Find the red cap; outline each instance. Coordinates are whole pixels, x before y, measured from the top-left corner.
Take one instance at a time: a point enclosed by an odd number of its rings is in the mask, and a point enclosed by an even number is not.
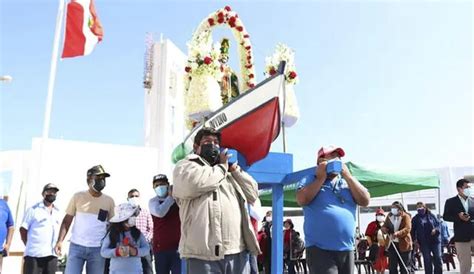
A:
[[[335,151],[337,151],[340,157],[343,157],[345,154],[344,150],[340,147],[334,146],[335,145],[331,145],[327,146],[321,147],[319,151],[318,152],[317,156],[318,160],[319,158],[329,154]]]
[[[385,212],[384,211],[382,208],[380,208],[376,210],[376,215],[384,215]]]

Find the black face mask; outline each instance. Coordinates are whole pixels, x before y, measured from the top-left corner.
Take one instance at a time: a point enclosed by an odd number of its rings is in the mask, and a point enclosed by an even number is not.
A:
[[[47,194],[49,195],[45,195],[44,200],[48,202],[49,203],[53,203],[56,199],[56,195],[52,194]]]
[[[96,192],[101,192],[105,187],[105,178],[99,178],[95,179],[93,184],[92,187]]]
[[[204,159],[212,166],[217,164],[219,159],[219,155],[220,151],[218,146],[214,144],[203,144],[202,146],[201,144],[201,149],[200,156]]]

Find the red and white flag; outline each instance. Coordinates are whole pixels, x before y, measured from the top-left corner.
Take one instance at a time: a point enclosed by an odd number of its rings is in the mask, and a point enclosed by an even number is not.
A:
[[[103,36],[103,30],[96,12],[93,0],[71,0],[67,7],[66,30],[62,58],[81,56],[87,55],[91,53],[97,43],[101,41]]]

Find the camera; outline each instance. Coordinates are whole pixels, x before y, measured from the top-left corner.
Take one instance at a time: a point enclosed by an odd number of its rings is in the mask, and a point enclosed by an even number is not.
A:
[[[342,162],[340,159],[336,158],[328,161],[326,167],[326,172],[328,175],[332,174],[337,175],[341,173],[342,171]]]

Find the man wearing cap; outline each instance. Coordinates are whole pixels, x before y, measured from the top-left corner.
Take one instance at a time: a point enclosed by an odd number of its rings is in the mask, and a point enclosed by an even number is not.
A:
[[[102,192],[106,184],[105,178],[110,176],[100,164],[91,168],[87,172],[87,178],[88,190],[75,193],[71,199],[66,210],[66,214],[62,222],[55,250],[58,255],[61,255],[62,247],[62,243],[74,218],[75,220],[72,231],[68,256],[66,267],[66,274],[81,274],[85,262],[86,264],[86,273],[91,274],[103,273],[104,269],[105,261],[100,255],[101,242],[106,234],[106,228],[108,221],[114,214],[114,202],[112,198]]]
[[[197,132],[194,141],[194,153],[177,163],[173,173],[174,183],[173,195],[179,206],[181,222],[181,237],[179,245],[179,251],[182,257],[186,259],[188,273],[249,273],[250,269],[248,258],[249,251],[254,255],[260,254],[257,240],[251,224],[246,204],[254,204],[258,196],[258,187],[254,179],[240,168],[236,163],[229,165],[228,160],[230,156],[225,149],[220,152],[221,134],[212,128],[203,128]]]
[[[296,195],[297,203],[303,207],[304,219],[304,227],[308,264],[311,274],[318,273],[324,274],[343,273],[354,273],[354,247],[355,217],[357,205],[364,206],[369,205],[370,195],[367,190],[356,178],[352,176],[346,165],[339,159],[345,155],[343,148],[332,146],[320,148],[317,157],[316,177],[310,179],[306,178],[300,181]]]
[[[156,196],[149,201],[149,208],[153,221],[153,249],[155,265],[155,272],[158,274],[167,274],[171,271],[174,274],[181,274],[181,262],[178,251],[178,247],[180,238],[180,224],[179,209],[172,195],[172,189],[166,175],[162,174],[159,174],[153,177],[153,188],[156,194]]]
[[[57,256],[54,250],[59,231],[60,213],[59,209],[53,204],[56,199],[56,195],[59,190],[56,185],[49,183],[43,187],[42,195],[44,199],[31,207],[26,211],[20,230],[21,239],[25,245],[23,272],[25,274],[35,274],[39,273],[46,274],[55,274],[57,266]]]

